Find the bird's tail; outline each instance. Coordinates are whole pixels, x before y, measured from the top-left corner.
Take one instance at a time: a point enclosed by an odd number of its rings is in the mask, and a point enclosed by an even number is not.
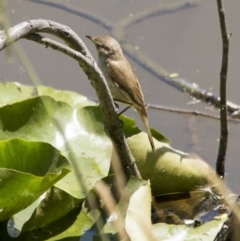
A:
[[[143,122],[147,132],[150,144],[153,151],[155,152],[155,147],[152,135],[150,130],[149,125],[148,117],[145,115],[143,115],[143,113],[139,111],[138,112],[138,113],[140,116]]]

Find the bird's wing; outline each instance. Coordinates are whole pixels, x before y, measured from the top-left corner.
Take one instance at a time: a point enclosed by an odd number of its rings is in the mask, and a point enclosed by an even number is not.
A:
[[[145,107],[144,98],[137,78],[134,72],[134,71],[128,61],[124,58],[123,60],[117,61],[110,61],[108,64],[108,69],[109,75],[111,78],[114,84],[119,87],[119,88],[127,99],[128,101],[129,99],[129,104],[131,104],[139,111],[145,116],[147,116],[146,110]],[[125,62],[125,67],[123,70],[122,66],[123,66],[121,61]]]
[[[119,88],[127,99],[128,101],[129,99],[129,104],[132,104],[139,114],[146,128],[148,135],[149,140],[153,151],[155,151],[155,147],[151,132],[149,126],[146,109],[145,106],[143,94],[137,78],[131,66],[127,61],[126,59],[123,59],[126,64],[124,69],[120,66],[122,66],[122,62],[120,61],[109,61],[108,70],[109,75],[111,78],[114,84],[119,87]]]

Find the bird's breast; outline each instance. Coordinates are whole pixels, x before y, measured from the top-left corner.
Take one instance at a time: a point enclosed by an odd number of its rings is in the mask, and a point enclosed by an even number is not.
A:
[[[111,76],[109,74],[108,68],[108,64],[106,60],[100,59],[99,58],[98,64],[100,68],[103,73],[106,80],[109,88],[113,97],[116,101],[118,101],[131,104],[129,101],[118,86],[112,80]]]

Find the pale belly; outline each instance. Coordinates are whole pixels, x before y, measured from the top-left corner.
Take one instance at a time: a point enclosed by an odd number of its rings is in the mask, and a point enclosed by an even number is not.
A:
[[[113,83],[109,75],[107,70],[106,65],[101,65],[99,62],[98,64],[99,66],[102,71],[107,82],[108,86],[110,90],[114,100],[117,101],[123,102],[127,104],[128,102],[130,106],[131,104],[129,100],[128,100],[116,84]]]

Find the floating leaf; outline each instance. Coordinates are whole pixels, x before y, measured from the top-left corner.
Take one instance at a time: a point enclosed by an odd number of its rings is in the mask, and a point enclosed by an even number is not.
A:
[[[117,224],[118,229],[116,231],[116,226],[114,222],[114,219],[113,221],[109,220],[110,215],[112,215],[112,213],[107,217],[107,221],[100,234],[107,233],[115,234],[125,227],[125,221],[129,204],[130,201],[132,196],[140,187],[148,185],[147,184],[147,182],[143,180],[137,178],[131,177],[128,181],[125,188],[124,189],[121,198],[117,204],[117,205],[113,212],[118,217],[117,219],[119,222],[118,226]],[[111,181],[109,185],[111,185],[112,181]],[[108,205],[106,202],[106,206]],[[110,177],[112,178],[114,178],[115,177]],[[108,179],[111,180],[110,178]]]
[[[152,233],[151,212],[151,200],[152,202],[150,184],[148,183],[147,185],[143,186],[140,187],[131,197],[127,211],[127,214],[125,222],[125,227],[128,234],[131,240],[151,241],[155,241],[154,240]]]
[[[133,193],[140,188],[146,186],[147,182],[145,181],[134,178],[130,178],[128,181],[122,197],[115,208],[113,213],[117,213],[117,219],[110,220],[109,217],[106,218],[102,209],[102,205],[108,205],[108,203],[103,203],[96,194],[96,190],[94,189],[89,192],[85,201],[82,206],[80,213],[75,215],[75,220],[71,219],[71,214],[68,214],[65,219],[61,219],[51,224],[44,229],[40,229],[34,232],[34,234],[31,232],[23,234],[24,240],[29,240],[28,236],[29,237],[34,236],[41,240],[45,240],[50,241],[59,240],[80,241],[96,240],[103,236],[108,237],[109,235],[113,238],[114,237],[118,237],[117,232],[120,231],[115,229],[113,223],[122,218],[123,222],[121,227],[124,228],[125,219],[127,212],[129,202]],[[108,177],[103,180],[101,180],[97,183],[102,183],[103,181],[107,185],[112,185],[112,177]],[[146,205],[150,205],[148,200]],[[104,189],[102,193],[104,195]],[[100,226],[98,225],[103,222]],[[97,205],[92,205],[94,203]],[[141,203],[144,205],[144,202]],[[101,230],[101,234],[99,233]]]
[[[63,90],[57,90],[49,87],[43,86],[38,86],[36,89],[39,96],[48,96],[52,98],[56,101],[64,102],[74,107],[79,108],[87,106],[96,106],[96,104],[88,99],[87,98],[87,97],[81,95],[75,92]]]
[[[57,188],[53,186],[47,192],[42,195],[33,203],[25,209],[18,213],[13,216],[9,221],[15,224],[11,226],[15,231],[15,234],[17,229],[19,233],[29,231],[34,229],[38,229],[46,226],[66,215],[72,210],[76,208],[80,204],[81,200],[76,199],[62,190]],[[11,235],[9,236],[17,237],[12,235]]]
[[[61,188],[75,197],[81,199],[85,196],[85,192],[93,186],[96,181],[107,175],[110,163],[112,149],[112,145],[105,133],[101,110],[96,106],[81,108],[74,108],[63,102],[57,102],[51,98],[43,96],[44,97],[37,97],[5,106],[0,109],[0,139],[9,139],[14,137],[18,137],[29,140],[34,140],[49,143],[59,150],[72,164],[77,172],[77,177],[74,173],[70,173],[65,181],[63,180],[57,186]],[[69,187],[69,178],[72,185]]]
[[[4,220],[10,217],[17,212],[25,208],[33,202],[43,193],[55,183],[66,175],[70,171],[68,161],[61,155],[59,151],[54,148],[50,145],[46,143],[35,142],[18,139],[12,139],[10,140],[0,142],[0,194],[0,221]]]
[[[158,240],[167,241],[167,240],[188,241],[202,241],[202,240],[206,241],[210,241],[217,240],[215,239],[220,231],[223,227],[224,223],[227,219],[228,218],[226,214],[223,214],[219,220],[216,220],[208,222],[198,227],[193,228],[185,225],[171,225],[163,223],[161,223],[153,225],[153,233],[154,237]]]
[[[39,96],[48,96],[54,99],[55,101],[59,101],[67,103],[72,106],[77,107],[82,107],[91,105],[95,105],[94,103],[89,100],[84,96],[80,95],[76,92],[68,91],[56,90],[52,88],[44,86],[38,86],[38,87],[23,85],[17,82],[0,82],[0,91],[1,101],[0,106],[4,106],[8,104],[11,104]]]
[[[191,157],[189,154],[173,149],[170,145],[161,142],[155,141],[156,151],[155,153],[151,151],[151,149],[146,133],[141,133],[128,139],[128,143],[135,160],[143,179],[147,180],[149,179],[151,183],[151,187],[153,195],[155,196],[168,193],[177,192],[187,192],[195,189],[200,186],[203,186],[209,182],[208,175],[215,175],[211,168],[204,162],[198,158]]]
[[[142,132],[141,130],[136,124],[135,120],[128,117],[124,115],[120,115],[119,118],[124,123],[122,129],[124,133],[126,138],[127,138],[140,133]],[[169,143],[171,142],[162,134],[156,130],[152,128],[151,127],[151,132],[154,138],[159,141]]]

